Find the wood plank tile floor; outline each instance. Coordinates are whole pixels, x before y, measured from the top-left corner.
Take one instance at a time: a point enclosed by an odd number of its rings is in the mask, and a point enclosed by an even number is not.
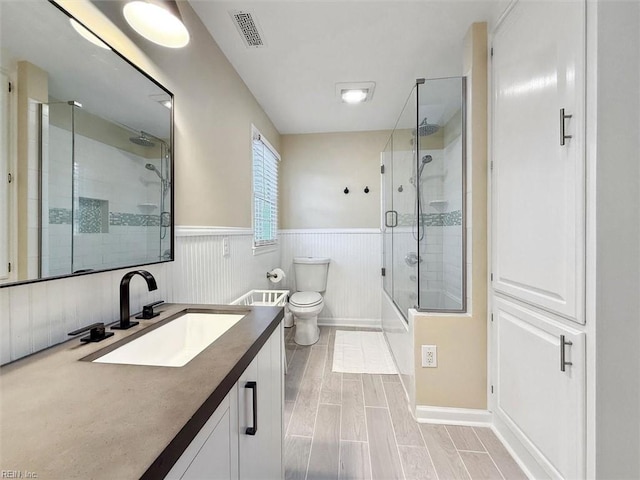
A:
[[[298,346],[293,342],[294,328],[286,329],[285,341],[288,370],[285,380],[285,478],[293,480],[394,480],[456,480],[460,479],[518,480],[528,478],[489,428],[425,424],[416,423],[408,410],[403,388],[397,375],[344,374],[332,372],[335,330],[371,330],[339,327],[322,327],[319,341],[313,346]]]

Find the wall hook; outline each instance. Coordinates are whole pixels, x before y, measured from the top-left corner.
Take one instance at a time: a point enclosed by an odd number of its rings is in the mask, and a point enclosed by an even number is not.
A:
[[[344,192],[344,194],[348,194],[349,192],[349,191],[348,187],[345,187]]]
[[[366,186],[364,190],[364,193],[366,194],[370,193],[368,192],[370,191],[368,186]]]
[[[398,187],[397,191],[399,192],[403,192],[403,186],[402,184]]]

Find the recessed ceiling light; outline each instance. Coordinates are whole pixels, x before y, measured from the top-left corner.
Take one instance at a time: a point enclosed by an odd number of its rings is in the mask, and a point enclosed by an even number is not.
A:
[[[350,82],[346,83],[336,83],[336,96],[341,102],[351,104],[356,104],[370,101],[372,99],[375,86],[375,82]]]
[[[151,0],[151,1],[136,0],[128,3],[123,7],[123,13],[127,21],[135,31],[145,38],[159,45],[171,48],[180,48],[185,46],[189,43],[190,37],[185,25],[181,21],[177,7],[172,0],[166,1]]]
[[[366,100],[368,95],[368,90],[358,89],[348,89],[346,90],[342,90],[341,95],[342,101],[346,103],[353,104],[360,103]]]
[[[108,46],[92,33],[85,27],[72,18],[69,18],[70,23],[76,32],[91,43],[99,47],[108,50],[112,49]]]

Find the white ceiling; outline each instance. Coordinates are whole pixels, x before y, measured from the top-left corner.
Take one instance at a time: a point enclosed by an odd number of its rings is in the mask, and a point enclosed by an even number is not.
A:
[[[295,0],[287,1],[232,1],[188,0],[192,6],[253,94],[282,134],[379,130],[392,128],[416,79],[462,75],[462,40],[471,22],[487,21],[491,29],[509,0],[478,0],[364,1],[354,0],[332,1]],[[250,11],[262,30],[265,47],[252,50],[246,47],[229,14],[232,9]],[[358,105],[344,105],[336,95],[335,83],[372,81],[376,83],[374,96],[371,102]]]

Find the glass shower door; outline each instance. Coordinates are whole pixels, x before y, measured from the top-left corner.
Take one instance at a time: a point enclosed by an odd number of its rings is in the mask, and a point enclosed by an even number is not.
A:
[[[394,214],[396,221],[393,230],[392,251],[393,285],[392,296],[396,304],[406,316],[408,309],[418,306],[417,284],[419,256],[418,251],[418,240],[420,233],[415,222],[416,208],[416,190],[413,181],[415,177],[415,158],[417,145],[414,136],[416,112],[416,99],[417,91],[415,86],[410,93],[392,135],[392,148],[391,189]]]
[[[452,77],[439,79],[418,79],[407,99],[382,156],[385,167],[384,188],[383,264],[386,271],[383,286],[405,317],[409,308],[432,312],[466,312],[466,216],[465,77]]]
[[[383,212],[382,233],[383,245],[382,243],[383,265],[384,272],[383,277],[383,289],[391,296],[393,296],[393,275],[394,271],[393,266],[393,231],[396,220],[397,221],[393,207],[392,157],[393,139],[394,138],[390,137],[384,150],[381,154],[381,159],[383,179]]]

